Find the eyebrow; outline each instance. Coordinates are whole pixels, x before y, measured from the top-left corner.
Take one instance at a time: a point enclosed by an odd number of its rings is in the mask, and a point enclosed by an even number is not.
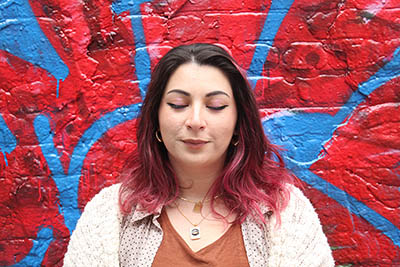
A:
[[[206,97],[209,97],[217,95],[224,95],[228,97],[230,97],[226,92],[222,91],[213,91],[211,92],[206,94]],[[171,90],[166,94],[175,93],[182,94],[186,96],[190,96],[190,93],[187,92],[183,90],[177,89],[173,89]]]
[[[182,94],[186,96],[190,96],[191,95],[187,92],[179,89],[174,89],[170,90],[167,94],[175,93]]]
[[[207,94],[206,93],[206,97],[210,97],[212,96],[219,95],[223,94],[221,95],[227,95],[225,96],[230,97],[228,94],[222,91],[214,91],[212,92],[211,92]]]

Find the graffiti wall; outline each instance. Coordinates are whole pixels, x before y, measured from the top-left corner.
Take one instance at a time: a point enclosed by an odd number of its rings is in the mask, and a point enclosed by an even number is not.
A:
[[[274,143],[282,146],[286,163],[301,181],[306,194],[312,201],[320,217],[338,266],[400,266],[400,0],[218,0],[114,0],[2,0],[0,5],[0,266],[61,266],[70,236],[86,203],[104,187],[117,182],[127,156],[136,146],[134,126],[154,64],[172,47],[182,43],[205,42],[218,43],[229,49],[248,74],[258,101],[265,131]]]

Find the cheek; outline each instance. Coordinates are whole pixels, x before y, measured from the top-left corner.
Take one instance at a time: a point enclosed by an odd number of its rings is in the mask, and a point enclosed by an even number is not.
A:
[[[179,118],[175,117],[177,116],[172,116],[172,114],[168,114],[168,112],[164,112],[160,117],[159,115],[159,120],[160,130],[163,137],[163,139],[173,139],[177,134],[180,128],[180,123]]]
[[[166,129],[170,122],[169,123],[171,116],[168,110],[165,105],[162,105],[159,110],[158,114],[159,126],[161,131],[164,131]]]
[[[160,120],[160,128],[161,136],[163,143],[167,150],[167,151],[171,151],[172,148],[173,150],[173,140],[175,135],[176,135],[173,131],[174,128],[172,126],[168,119],[163,119],[164,120]],[[159,119],[162,119],[161,116]]]
[[[222,120],[224,121],[221,121],[216,125],[215,130],[214,132],[216,133],[220,141],[220,144],[229,144],[233,135],[235,126],[235,121],[229,121],[229,124],[227,120]]]
[[[167,138],[167,137],[173,133],[170,132],[174,129],[173,128],[170,121],[167,119],[163,119],[165,120],[160,121],[160,129],[163,139]]]
[[[233,134],[236,124],[237,119],[235,114],[227,114],[229,115],[225,116],[219,120],[216,124],[216,126],[220,128],[220,130],[221,134],[228,135],[229,133],[229,135]]]

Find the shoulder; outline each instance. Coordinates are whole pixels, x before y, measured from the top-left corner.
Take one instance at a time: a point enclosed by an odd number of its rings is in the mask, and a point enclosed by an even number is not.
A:
[[[104,188],[90,200],[87,204],[84,209],[84,212],[95,211],[98,209],[112,209],[116,207],[118,208],[119,189],[121,185],[119,184],[115,184],[108,187]]]
[[[289,198],[287,207],[282,211],[282,216],[289,220],[294,219],[299,216],[295,216],[296,214],[301,215],[306,218],[309,216],[311,216],[319,222],[318,216],[315,210],[310,201],[303,193],[300,189],[292,185],[289,185],[288,188],[289,194]]]
[[[289,199],[287,205],[280,214],[280,226],[277,228],[283,231],[289,231],[293,228],[294,224],[298,229],[303,228],[303,233],[309,231],[318,231],[321,227],[320,221],[318,215],[315,210],[310,201],[303,193],[300,189],[290,184],[287,188],[289,193]],[[275,219],[273,216],[272,221]]]
[[[106,266],[114,266],[115,262],[118,262],[119,234],[122,217],[119,210],[118,200],[119,184],[116,184],[103,189],[90,200],[85,207],[84,211],[79,219],[75,229],[72,234],[68,246],[67,252],[64,259],[64,266],[91,266],[96,263]]]
[[[114,184],[114,185],[107,187],[103,189],[97,194],[87,203],[81,216],[79,220],[78,219],[78,224],[86,221],[91,223],[92,225],[96,223],[103,224],[107,221],[114,221],[111,219],[121,219],[119,207],[119,192],[120,184]],[[109,216],[104,216],[105,213]]]
[[[87,223],[91,226],[97,225],[100,226],[104,226],[107,224],[115,224],[121,219],[121,215],[119,209],[119,193],[120,184],[114,184],[114,185],[107,187],[103,189],[90,200],[85,207],[83,213],[78,221],[77,228],[79,225],[83,226],[87,224]],[[103,215],[107,214],[107,216]]]
[[[280,213],[280,224],[277,224],[277,219],[272,215],[270,227],[271,256],[277,265],[275,266],[293,266],[301,262],[301,266],[334,266],[333,260],[330,248],[326,237],[322,230],[320,220],[311,203],[297,187],[293,186],[288,186],[289,194],[289,199],[288,204],[284,210]],[[287,265],[282,265],[284,263]]]

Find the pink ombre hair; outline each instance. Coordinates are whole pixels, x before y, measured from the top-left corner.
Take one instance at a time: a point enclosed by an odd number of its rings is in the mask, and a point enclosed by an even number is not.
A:
[[[292,182],[293,178],[286,168],[275,146],[271,144],[265,136],[254,96],[247,80],[232,57],[225,50],[218,46],[209,44],[193,44],[180,46],[172,49],[160,60],[153,72],[137,125],[137,148],[131,155],[121,176],[122,182],[119,199],[121,212],[126,215],[131,212],[133,207],[139,205],[140,209],[153,213],[159,207],[175,200],[179,194],[180,189],[177,178],[168,158],[168,153],[164,145],[156,140],[155,133],[159,129],[158,112],[163,93],[169,78],[179,66],[185,63],[194,62],[200,65],[208,65],[216,67],[222,71],[230,81],[237,108],[238,115],[234,139],[238,138],[239,143],[235,147],[232,143],[228,148],[224,169],[208,192],[214,206],[213,200],[216,196],[220,196],[231,211],[238,215],[236,221],[242,223],[247,216],[252,215],[257,221],[266,222],[259,205],[265,205],[278,216],[289,200],[287,185]]]

